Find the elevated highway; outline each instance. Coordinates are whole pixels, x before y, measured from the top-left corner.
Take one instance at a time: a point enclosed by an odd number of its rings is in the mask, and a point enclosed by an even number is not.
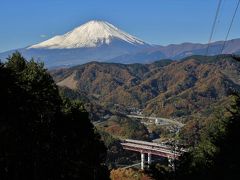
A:
[[[187,151],[183,149],[176,150],[171,146],[167,146],[167,145],[149,142],[136,140],[126,139],[125,141],[121,143],[123,149],[137,152],[141,153],[141,169],[144,169],[145,159],[145,154],[149,155],[148,156],[148,158],[147,163],[150,165],[152,161],[152,155],[168,158],[169,161],[176,160],[178,160],[182,153]]]
[[[141,119],[147,119],[152,120],[156,121],[154,120],[159,120],[167,123],[176,125],[180,127],[183,127],[184,125],[184,124],[175,120],[165,118],[159,117],[149,117],[145,116],[133,115],[127,115],[127,117]]]

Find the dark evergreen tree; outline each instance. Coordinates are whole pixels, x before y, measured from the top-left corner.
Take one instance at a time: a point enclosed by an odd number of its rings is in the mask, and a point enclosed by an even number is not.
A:
[[[220,113],[216,118],[216,119],[208,123],[202,131],[201,135],[201,139],[198,145],[195,147],[188,153],[182,157],[178,164],[176,174],[176,179],[216,179],[222,180],[235,179],[239,179],[240,177],[239,173],[240,169],[240,147],[238,143],[240,136],[239,132],[240,124],[240,97],[239,93],[234,93],[234,102],[232,106],[228,111],[227,117]]]
[[[240,134],[239,129],[240,131],[240,94],[238,93],[234,93],[235,102],[234,103],[229,111],[230,111],[231,115],[227,122],[226,123],[226,128],[224,134],[224,136],[216,141],[216,145],[219,147],[219,151],[214,159],[214,164],[212,170],[212,176],[217,178],[226,180],[231,179],[240,179],[240,173],[239,175],[240,167],[240,148],[239,144]]]
[[[94,127],[89,121],[87,112],[85,112],[80,103],[74,103],[61,98],[56,85],[51,77],[41,63],[36,63],[32,60],[28,62],[22,57],[20,53],[15,53],[8,58],[8,62],[0,65],[0,80],[1,84],[0,93],[0,179],[37,179],[35,180],[50,179],[107,179],[108,175],[107,170],[104,165],[104,161],[106,150],[100,139],[99,135],[94,132]]]

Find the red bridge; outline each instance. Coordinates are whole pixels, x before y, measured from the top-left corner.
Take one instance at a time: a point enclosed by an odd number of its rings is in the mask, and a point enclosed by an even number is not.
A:
[[[165,157],[169,159],[169,161],[174,160],[179,158],[183,151],[184,153],[185,151],[184,149],[178,150],[177,150],[171,146],[163,145],[165,144],[159,144],[150,142],[135,140],[127,139],[121,144],[123,147],[123,149],[139,152],[141,153],[141,169],[144,169],[145,159],[145,154],[148,154],[148,164],[151,164],[151,156],[154,155],[162,157]]]

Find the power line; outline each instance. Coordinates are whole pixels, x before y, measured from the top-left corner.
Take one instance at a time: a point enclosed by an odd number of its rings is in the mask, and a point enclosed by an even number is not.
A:
[[[228,39],[232,26],[237,13],[239,7],[240,1],[240,0],[238,0],[238,2],[234,12],[233,16],[231,20],[230,27],[229,25],[228,31],[223,44],[222,48],[220,52],[220,54],[222,54],[224,49],[226,45],[226,43]]]
[[[212,41],[212,39],[215,29],[217,20],[219,15],[220,9],[222,2],[222,0],[219,0],[215,16],[214,21],[212,26],[210,35],[209,40],[207,46],[206,54],[204,55],[208,55],[208,53],[211,41]]]
[[[218,26],[219,24],[220,26],[220,20],[222,19],[223,13],[220,12],[223,12],[224,7],[226,0],[223,0],[219,11],[219,15],[217,20],[216,21],[216,25],[215,29],[213,33],[213,37],[215,33],[216,34]]]

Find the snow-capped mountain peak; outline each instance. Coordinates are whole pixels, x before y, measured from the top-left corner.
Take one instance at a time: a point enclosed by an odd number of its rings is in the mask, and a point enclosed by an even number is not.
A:
[[[146,43],[131,35],[119,29],[113,25],[107,22],[103,21],[98,21],[94,20],[86,23],[82,25],[63,35],[56,36],[50,39],[35,45],[29,47],[28,49],[37,49],[41,48],[46,49],[60,49],[83,48],[87,48],[96,47],[100,46],[104,44],[109,44],[114,40],[118,40],[134,45],[147,45]]]

